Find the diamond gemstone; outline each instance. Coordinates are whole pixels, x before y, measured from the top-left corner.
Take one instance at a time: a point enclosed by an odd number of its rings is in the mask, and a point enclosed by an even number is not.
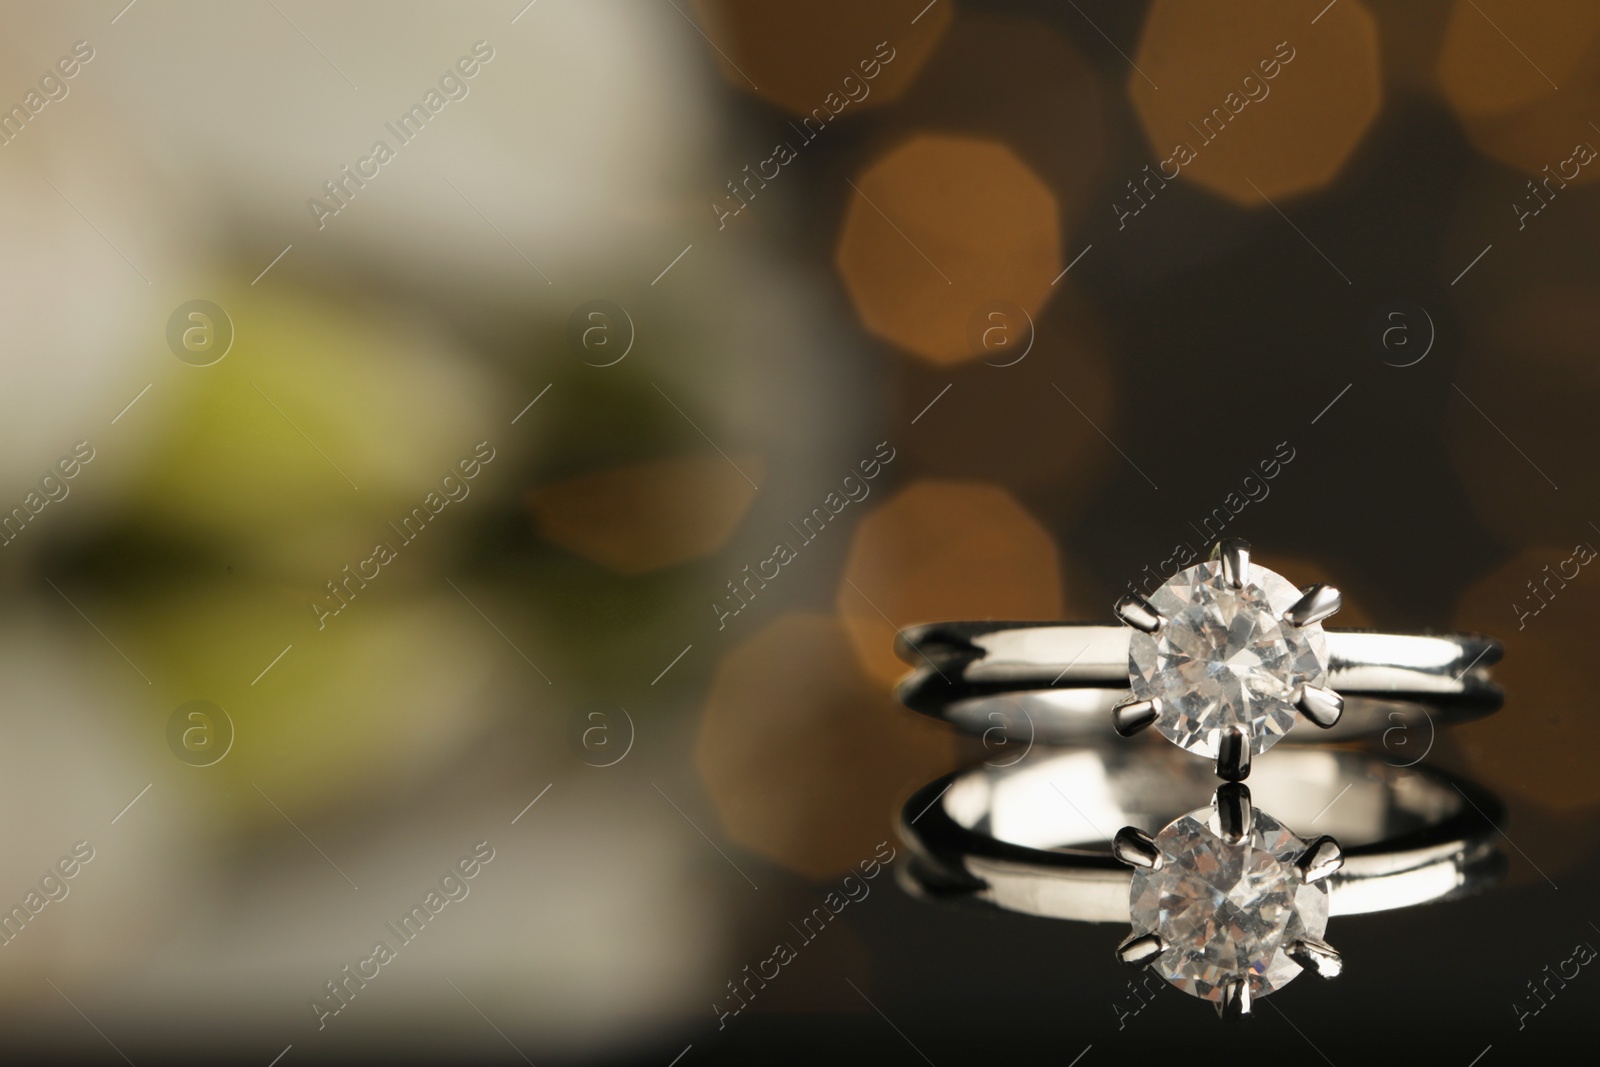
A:
[[[1215,760],[1224,727],[1243,726],[1257,755],[1267,750],[1297,723],[1295,703],[1302,685],[1325,686],[1329,659],[1321,623],[1299,627],[1281,618],[1302,593],[1278,574],[1251,563],[1242,589],[1235,589],[1224,580],[1220,562],[1205,562],[1178,572],[1147,599],[1167,620],[1156,633],[1132,632],[1129,653],[1130,688],[1139,700],[1156,700],[1159,711],[1154,727],[1183,749]]]
[[[1134,869],[1129,907],[1135,934],[1156,933],[1166,947],[1150,966],[1183,992],[1212,1001],[1220,1001],[1224,984],[1242,976],[1248,979],[1252,996],[1269,995],[1303,970],[1285,951],[1302,938],[1323,939],[1328,917],[1328,892],[1326,880],[1303,884],[1293,863],[1308,844],[1262,811],[1254,811],[1252,828],[1239,844],[1228,844],[1221,836],[1214,805],[1186,814],[1165,827],[1154,839],[1164,859],[1159,870]]]

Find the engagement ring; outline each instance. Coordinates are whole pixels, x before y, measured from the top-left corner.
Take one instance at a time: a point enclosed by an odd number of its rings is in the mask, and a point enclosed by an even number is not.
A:
[[[898,697],[912,709],[946,719],[971,732],[1054,744],[1087,742],[1105,736],[1109,726],[1125,738],[1152,726],[1174,745],[1213,761],[1218,775],[1232,782],[1248,777],[1252,760],[1289,735],[1293,741],[1341,740],[1405,729],[1425,715],[1431,725],[1465,721],[1491,713],[1501,705],[1501,693],[1487,672],[1503,651],[1498,640],[1474,634],[1397,634],[1325,629],[1321,623],[1341,607],[1339,590],[1323,584],[1297,589],[1278,574],[1251,561],[1248,543],[1230,538],[1217,543],[1208,561],[1180,570],[1147,597],[1127,594],[1113,608],[1125,626],[1002,622],[951,622],[908,627],[897,636],[896,653],[916,668],[899,684]],[[1319,728],[1320,737],[1307,736],[1302,719]]]

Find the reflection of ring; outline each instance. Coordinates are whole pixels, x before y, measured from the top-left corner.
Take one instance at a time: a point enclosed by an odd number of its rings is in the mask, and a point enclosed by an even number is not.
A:
[[[900,878],[917,895],[968,900],[1031,915],[1092,922],[1133,921],[1133,933],[1117,951],[1126,963],[1151,966],[1171,983],[1231,1011],[1248,1012],[1251,999],[1271,992],[1308,968],[1330,977],[1340,969],[1340,956],[1321,940],[1328,916],[1383,911],[1464,895],[1498,880],[1506,861],[1494,844],[1495,824],[1504,815],[1497,799],[1479,787],[1429,769],[1398,770],[1366,754],[1312,749],[1282,749],[1259,760],[1252,788],[1226,782],[1211,796],[1213,781],[1193,763],[1172,755],[1068,748],[1041,754],[1014,768],[980,766],[931,782],[905,804],[900,827],[913,855]],[[1307,840],[1286,827],[1332,835]]]
[[[1470,720],[1498,709],[1502,698],[1486,669],[1501,657],[1500,642],[1478,635],[1385,634],[1357,631],[1324,631],[1321,622],[1340,608],[1340,592],[1322,584],[1298,590],[1280,576],[1250,561],[1248,544],[1224,539],[1207,561],[1181,570],[1147,598],[1129,593],[1114,608],[1128,628],[1092,625],[991,622],[908,626],[896,640],[897,653],[917,667],[902,681],[898,695],[908,706],[978,733],[986,729],[996,698],[1023,708],[1043,743],[1076,743],[1104,737],[1108,724],[1125,737],[1151,726],[1181,748],[1216,761],[1217,774],[1234,781],[1248,776],[1252,755],[1260,755],[1294,729],[1296,741],[1337,740],[1383,733],[1393,711],[1431,710],[1445,723]],[[1308,738],[1301,717],[1327,731]]]

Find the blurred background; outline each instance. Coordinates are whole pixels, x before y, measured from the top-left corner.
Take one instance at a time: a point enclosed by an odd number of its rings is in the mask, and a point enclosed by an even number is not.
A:
[[[1228,0],[1214,3],[1009,0],[502,0],[462,3],[98,1],[4,4],[0,51],[0,305],[0,872],[0,1044],[11,1058],[76,1062],[430,1060],[561,1063],[1100,1061],[1160,1054],[1233,1063],[1257,1044],[1306,1060],[1570,1061],[1600,982],[1580,976],[1519,1027],[1516,1002],[1595,928],[1599,724],[1587,686],[1600,583],[1577,563],[1600,539],[1596,454],[1600,8],[1584,0]],[[1208,520],[1298,583],[1337,578],[1351,626],[1476,628],[1506,641],[1504,712],[1446,736],[1406,732],[1384,743],[1486,783],[1509,802],[1510,877],[1488,896],[1334,925],[1348,973],[1335,984],[1298,983],[1223,1043],[1209,1009],[1172,991],[1119,1029],[1118,930],[945,909],[910,899],[884,877],[737,1016],[729,988],[851,871],[894,848],[897,806],[924,782],[987,753],[893,703],[897,627],[948,618],[1108,618],[1112,600],[1182,544],[1209,544]]]

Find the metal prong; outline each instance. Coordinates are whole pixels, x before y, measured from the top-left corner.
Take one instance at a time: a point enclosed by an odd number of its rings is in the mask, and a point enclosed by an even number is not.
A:
[[[1116,948],[1116,955],[1123,963],[1135,966],[1142,966],[1151,962],[1165,950],[1165,945],[1157,934],[1131,935]]]
[[[1212,560],[1221,562],[1223,577],[1227,584],[1236,589],[1242,589],[1247,577],[1251,549],[1248,542],[1235,538],[1226,538],[1217,542],[1211,553]]]
[[[1303,591],[1303,596],[1284,613],[1284,619],[1296,626],[1303,627],[1323,620],[1340,610],[1342,603],[1342,595],[1337,588],[1322,583],[1306,587]]]
[[[1113,707],[1112,716],[1114,729],[1121,737],[1130,737],[1152,725],[1158,717],[1159,709],[1154,700],[1127,700]]]
[[[1241,726],[1235,725],[1222,729],[1219,744],[1219,752],[1216,762],[1216,774],[1227,781],[1238,782],[1247,778],[1250,772],[1251,756],[1249,737]]]
[[[1121,621],[1145,633],[1152,633],[1159,629],[1165,621],[1164,617],[1142,597],[1137,594],[1130,593],[1119,599],[1114,606],[1114,612]]]
[[[1221,836],[1229,844],[1239,844],[1251,830],[1253,823],[1253,810],[1249,788],[1237,782],[1229,782],[1216,789],[1215,799]]]
[[[1112,843],[1112,851],[1116,859],[1131,866],[1152,870],[1158,870],[1162,867],[1163,857],[1153,838],[1147,833],[1135,827],[1127,826],[1117,832]]]
[[[1247,1015],[1251,1012],[1253,999],[1247,978],[1229,980],[1223,987],[1221,1000],[1216,1004],[1219,1015],[1225,1018],[1235,1018]]]
[[[1336,978],[1342,971],[1342,958],[1339,952],[1323,941],[1307,938],[1295,942],[1286,949],[1286,954],[1304,969],[1312,971],[1322,978]]]
[[[1344,861],[1342,850],[1336,841],[1330,836],[1324,835],[1312,841],[1301,855],[1294,861],[1302,882],[1309,884],[1326,878],[1340,869]]]
[[[1330,688],[1305,685],[1296,706],[1307,718],[1318,726],[1326,729],[1335,726],[1340,719],[1344,706],[1343,698]]]

